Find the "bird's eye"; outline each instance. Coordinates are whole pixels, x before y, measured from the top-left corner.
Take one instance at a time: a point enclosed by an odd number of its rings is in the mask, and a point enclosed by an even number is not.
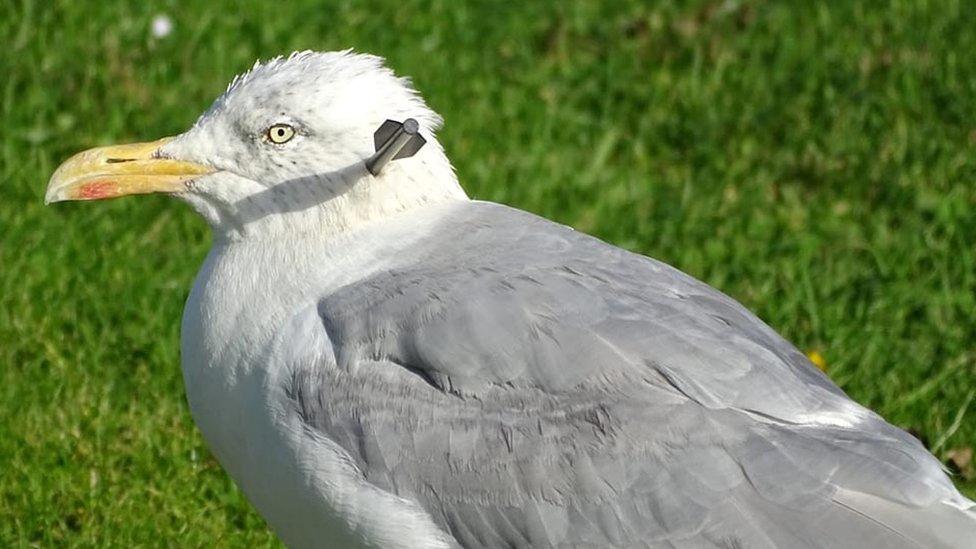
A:
[[[282,144],[287,142],[293,138],[295,134],[295,131],[293,127],[287,124],[278,123],[271,126],[267,131],[266,136],[268,140],[275,144]]]

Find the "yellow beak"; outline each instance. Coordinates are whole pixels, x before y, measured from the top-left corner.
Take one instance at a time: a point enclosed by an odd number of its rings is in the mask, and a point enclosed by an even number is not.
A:
[[[94,200],[112,198],[128,195],[159,192],[166,193],[178,193],[187,191],[186,184],[193,179],[216,170],[196,163],[157,157],[157,150],[173,138],[165,138],[153,142],[128,144],[95,148],[76,154],[60,165],[50,179],[45,196],[45,203],[73,200]]]

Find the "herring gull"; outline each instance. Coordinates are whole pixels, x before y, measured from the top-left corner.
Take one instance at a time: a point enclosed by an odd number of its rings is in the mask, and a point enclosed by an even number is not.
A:
[[[938,462],[916,439],[850,399],[797,350],[738,302],[664,263],[622,249],[521,210],[467,198],[435,134],[442,121],[404,79],[395,76],[378,57],[348,52],[299,53],[260,64],[238,77],[185,134],[149,143],[104,147],[80,153],[61,165],[48,184],[47,201],[98,199],[149,192],[169,193],[189,203],[212,226],[214,242],[186,303],[182,326],[182,367],[191,413],[216,457],[283,541],[290,546],[459,547],[955,547],[976,545],[975,504],[958,493]],[[374,170],[374,131],[388,121],[407,121],[425,143],[411,158],[386,157]]]

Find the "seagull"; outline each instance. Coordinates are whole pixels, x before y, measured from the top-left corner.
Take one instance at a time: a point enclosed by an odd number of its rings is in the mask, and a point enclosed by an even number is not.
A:
[[[182,370],[191,414],[215,456],[280,538],[290,547],[472,548],[477,547],[976,547],[976,505],[957,491],[940,464],[916,439],[852,400],[793,346],[735,300],[674,268],[524,211],[467,197],[435,133],[443,122],[406,79],[394,75],[381,58],[350,51],[300,52],[266,61],[237,78],[187,132],[157,141],[97,148],[70,157],[51,177],[45,201],[92,200],[146,193],[167,193],[190,204],[212,227],[213,243],[186,302],[181,331]]]

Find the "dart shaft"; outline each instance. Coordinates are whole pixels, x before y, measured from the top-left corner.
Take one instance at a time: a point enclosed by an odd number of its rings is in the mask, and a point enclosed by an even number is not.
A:
[[[418,125],[414,119],[407,119],[386,142],[382,144],[379,148],[365,163],[368,170],[372,175],[377,176],[382,170],[403,148],[418,132]]]

